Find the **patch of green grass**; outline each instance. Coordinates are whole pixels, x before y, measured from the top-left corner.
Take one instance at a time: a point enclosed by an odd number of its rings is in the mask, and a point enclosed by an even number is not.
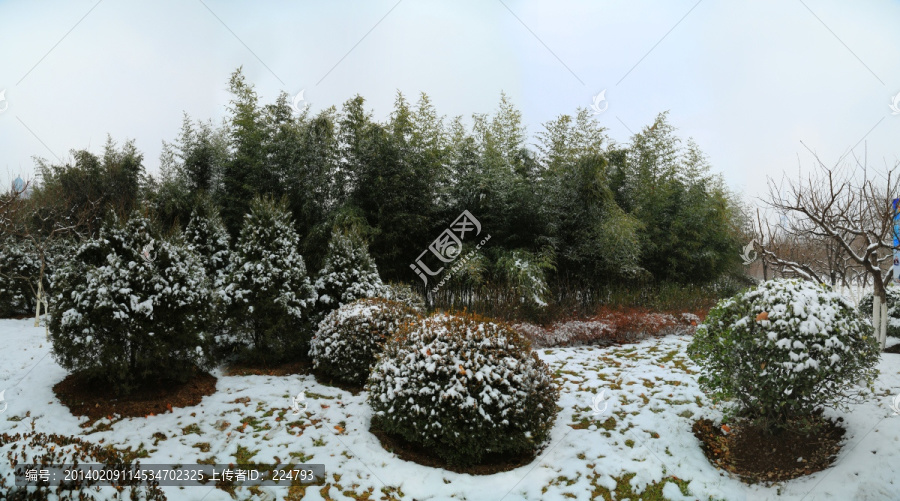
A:
[[[315,456],[311,455],[307,455],[302,452],[289,452],[289,456],[298,460],[299,463],[306,463],[311,460]]]
[[[613,417],[609,417],[608,419],[598,426],[608,431],[610,431],[614,430],[617,424],[617,420]]]
[[[202,433],[200,427],[196,424],[192,424],[187,426],[182,429],[183,435],[194,434],[202,435]]]
[[[237,450],[234,455],[237,464],[251,464],[251,460],[259,451],[254,451],[244,447],[241,445],[237,445]]]
[[[691,496],[688,487],[689,482],[673,476],[667,477],[658,482],[653,482],[647,485],[644,491],[640,492],[634,492],[633,488],[629,481],[636,475],[633,473],[628,473],[621,476],[612,478],[616,481],[616,488],[612,491],[597,484],[597,479],[601,476],[597,474],[592,478],[591,485],[594,489],[591,493],[591,499],[602,499],[606,501],[620,500],[647,501],[665,501],[662,491],[667,483],[674,483],[679,489],[684,496]]]
[[[337,398],[334,396],[328,396],[312,392],[306,392],[305,395],[306,397],[316,399],[324,399],[331,400]]]

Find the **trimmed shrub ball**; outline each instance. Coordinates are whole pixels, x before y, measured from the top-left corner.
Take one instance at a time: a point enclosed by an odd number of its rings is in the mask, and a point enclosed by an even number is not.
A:
[[[479,317],[438,315],[405,325],[397,335],[389,340],[368,381],[369,401],[375,412],[374,423],[385,431],[430,449],[450,464],[465,466],[479,463],[488,455],[512,455],[535,451],[548,437],[557,413],[558,388],[552,383],[548,368],[531,350],[529,342],[507,325],[483,320]]]
[[[311,342],[310,356],[313,361],[314,368],[325,374],[345,383],[356,385],[364,384],[377,357],[380,353],[387,338],[398,331],[402,324],[415,320],[420,317],[414,310],[400,303],[379,298],[358,300],[342,306],[328,314],[319,324],[317,332]]]
[[[887,311],[888,320],[887,321],[887,335],[900,338],[900,287],[896,286],[888,286],[886,289]],[[871,319],[873,315],[873,304],[874,300],[872,291],[868,291],[860,300],[858,307],[860,313],[864,318]]]
[[[727,415],[745,417],[771,431],[789,428],[804,428],[816,423],[811,419],[823,406],[838,406],[850,397],[850,390],[859,382],[871,387],[877,372],[874,368],[879,358],[880,348],[869,325],[861,318],[851,303],[826,286],[798,280],[772,280],[721,302],[709,313],[705,323],[699,326],[688,351],[691,358],[701,366],[700,386],[715,400],[732,402]]]

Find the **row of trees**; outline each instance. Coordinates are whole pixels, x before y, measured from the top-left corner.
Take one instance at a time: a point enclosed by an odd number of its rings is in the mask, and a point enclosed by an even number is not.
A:
[[[827,166],[815,155],[816,167],[798,179],[770,180],[770,189],[765,201],[773,217],[765,218],[760,214],[752,227],[752,234],[765,274],[791,275],[837,287],[852,287],[872,291],[872,317],[876,338],[883,348],[886,343],[888,320],[887,287],[892,283],[894,267],[895,209],[891,200],[900,194],[900,162],[880,168],[871,168],[863,159],[853,156],[849,163]]]
[[[285,200],[299,239],[299,250],[311,267],[321,269],[329,239],[335,229],[357,235],[369,243],[371,255],[386,280],[419,283],[409,264],[465,209],[478,218],[491,241],[452,278],[455,286],[511,287],[515,295],[541,302],[554,281],[581,288],[624,280],[705,283],[740,269],[739,230],[744,224],[736,199],[711,172],[702,151],[690,140],[684,145],[664,113],[625,144],[614,144],[586,109],[547,122],[531,146],[520,114],[505,95],[494,115],[475,114],[469,122],[440,116],[425,93],[414,106],[399,92],[389,118],[377,122],[360,96],[317,113],[293,108],[286,93],[265,105],[239,69],[230,78],[231,99],[228,116],[221,125],[185,117],[175,141],[164,143],[160,176],[148,176],[133,141],[118,145],[110,139],[99,156],[86,150],[72,151],[72,159],[63,165],[38,160],[38,176],[21,208],[16,230],[6,233],[50,243],[65,238],[83,239],[95,235],[111,210],[124,220],[138,208],[165,234],[185,225],[196,208],[206,203],[218,211],[232,240],[236,239],[252,198],[259,196]]]
[[[295,360],[306,355],[316,323],[329,312],[359,298],[389,295],[391,290],[383,285],[363,243],[349,235],[335,234],[328,247],[324,268],[316,274],[308,273],[289,214],[284,204],[260,197],[252,201],[233,246],[216,211],[203,204],[193,212],[185,230],[165,237],[147,217],[135,212],[125,223],[112,218],[104,221],[96,237],[86,239],[54,273],[52,303],[56,313],[49,318],[49,333],[55,356],[60,365],[125,393],[143,384],[165,379],[184,381],[196,371],[207,369],[224,358],[264,364]]]
[[[325,243],[334,226],[353,227],[370,241],[372,254],[386,280],[417,281],[408,265],[464,209],[475,215],[492,237],[481,274],[489,280],[505,273],[497,264],[515,252],[533,262],[544,262],[556,277],[587,284],[631,278],[693,283],[710,281],[739,266],[737,231],[741,219],[735,198],[709,170],[708,163],[696,143],[682,144],[664,113],[625,145],[612,143],[586,110],[550,121],[536,136],[536,144],[529,148],[521,115],[504,95],[495,115],[473,115],[470,127],[460,118],[450,120],[439,115],[426,94],[414,106],[400,93],[386,122],[375,121],[360,96],[313,115],[307,109],[297,114],[285,93],[265,106],[239,70],[230,79],[232,98],[227,119],[222,126],[185,117],[179,136],[164,147],[161,178],[149,180],[145,192],[146,202],[163,225],[183,223],[198,200],[207,196],[219,206],[226,226],[233,237],[253,195],[285,196],[302,240],[301,249],[313,265],[320,264]]]

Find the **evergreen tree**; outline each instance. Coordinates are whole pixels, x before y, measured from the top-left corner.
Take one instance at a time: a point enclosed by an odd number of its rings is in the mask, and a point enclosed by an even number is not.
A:
[[[54,314],[50,318],[49,331],[55,359],[63,368],[79,372],[122,393],[126,393],[142,385],[162,380],[185,382],[196,369],[209,369],[213,362],[213,340],[208,328],[208,314],[211,295],[199,257],[186,248],[159,238],[147,219],[135,213],[123,227],[110,223],[102,227],[99,237],[84,243],[52,278]]]
[[[278,186],[267,167],[265,147],[268,135],[263,120],[263,113],[259,106],[257,94],[239,69],[232,74],[229,84],[232,97],[229,108],[228,131],[232,155],[224,168],[221,198],[222,218],[231,235],[236,236],[240,230],[244,215],[248,213],[249,201],[255,196],[268,193],[267,189]]]
[[[184,232],[184,239],[189,248],[201,257],[208,278],[215,289],[223,288],[229,272],[230,259],[229,236],[214,204],[208,199],[203,198],[193,211],[189,222]]]
[[[35,302],[35,294],[31,284],[36,276],[38,276],[40,264],[36,258],[34,250],[27,240],[18,240],[8,236],[0,244],[0,319],[34,312]]]
[[[284,203],[277,203],[268,198],[257,198],[252,201],[231,258],[232,272],[228,280],[226,291],[230,306],[229,316],[234,332],[246,341],[247,349],[244,356],[253,361],[266,363],[284,360],[294,356],[305,356],[312,329],[310,313],[315,304],[316,294],[307,274],[304,261],[297,248],[298,238]]]
[[[318,297],[319,309],[322,314],[359,299],[375,297],[381,294],[384,288],[374,261],[370,256],[365,242],[356,231],[335,231],[329,244],[325,265],[319,274],[315,284]]]

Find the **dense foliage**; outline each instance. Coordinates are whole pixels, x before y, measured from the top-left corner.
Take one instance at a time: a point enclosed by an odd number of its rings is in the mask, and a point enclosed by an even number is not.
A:
[[[315,282],[315,288],[318,295],[319,310],[325,313],[361,298],[368,298],[380,295],[384,287],[375,264],[369,254],[365,241],[355,232],[335,231],[330,242],[324,265]]]
[[[808,419],[824,406],[841,404],[856,383],[873,384],[880,350],[870,325],[866,324],[847,300],[824,285],[798,280],[772,280],[723,301],[711,310],[704,324],[700,325],[687,352],[701,367],[700,384],[714,399],[733,402],[732,412],[755,420],[770,429],[809,425]]]
[[[900,338],[900,287],[896,286],[888,286],[886,289],[887,313],[888,318],[887,323],[887,335]],[[870,290],[861,299],[858,306],[859,311],[862,316],[871,320],[873,313],[873,294]]]
[[[330,313],[319,323],[317,332],[311,342],[310,356],[313,360],[314,368],[324,374],[342,382],[361,386],[368,377],[371,369],[386,340],[404,324],[417,318],[419,314],[403,304],[379,298],[363,299],[343,305]]]
[[[531,350],[529,343],[507,325],[484,321],[478,317],[438,315],[406,325],[387,342],[383,355],[378,359],[368,383],[369,401],[375,412],[374,422],[384,430],[433,451],[448,462],[463,465],[474,464],[491,454],[519,454],[534,450],[547,440],[555,418],[558,390],[551,380],[548,368]]]
[[[193,211],[183,235],[186,245],[201,257],[208,278],[215,289],[223,287],[229,273],[230,257],[229,236],[215,206],[208,202],[197,205]]]
[[[9,237],[0,242],[0,318],[33,313],[35,305],[34,277],[38,276],[40,264],[36,257],[36,253],[28,241],[22,241]]]
[[[211,295],[199,257],[188,249],[159,238],[146,218],[134,213],[126,225],[105,224],[97,238],[89,240],[79,247],[73,258],[61,266],[52,278],[54,314],[50,316],[49,332],[55,359],[63,367],[109,385],[125,394],[141,384],[163,380],[185,381],[197,369],[208,369],[212,363],[212,337],[208,331],[208,307]]]
[[[275,362],[306,354],[313,327],[311,313],[317,296],[308,276],[303,258],[298,251],[296,243],[298,238],[284,205],[267,198],[257,198],[251,202],[250,213],[245,216],[243,226],[231,256],[231,273],[228,278],[225,293],[229,305],[228,318],[234,333],[244,340],[246,349],[242,356],[260,362]]]
[[[728,191],[696,144],[679,138],[664,112],[624,143],[611,143],[604,129],[586,109],[548,121],[530,137],[517,108],[505,94],[493,114],[474,114],[469,121],[442,116],[424,93],[414,103],[398,92],[392,112],[383,120],[374,118],[360,95],[318,112],[293,108],[291,97],[284,93],[265,104],[239,68],[228,81],[231,98],[226,119],[220,124],[184,117],[181,129],[163,148],[160,176],[147,176],[133,140],[118,146],[110,139],[100,156],[86,150],[72,151],[73,162],[61,164],[39,161],[40,180],[34,184],[35,225],[70,224],[81,235],[93,235],[109,209],[124,217],[135,207],[144,206],[165,234],[187,226],[196,207],[212,203],[234,243],[255,196],[286,200],[297,248],[310,270],[324,269],[333,231],[349,219],[367,243],[370,256],[383,281],[414,283],[430,291],[443,280],[452,299],[483,297],[485,286],[527,309],[539,308],[562,288],[573,290],[623,283],[707,284],[741,271],[738,229],[743,226],[737,197]],[[479,239],[462,239],[466,262],[437,262],[429,248],[465,209],[481,222]],[[422,255],[439,273],[426,284],[409,267]],[[490,236],[486,245],[476,250],[476,242]]]

